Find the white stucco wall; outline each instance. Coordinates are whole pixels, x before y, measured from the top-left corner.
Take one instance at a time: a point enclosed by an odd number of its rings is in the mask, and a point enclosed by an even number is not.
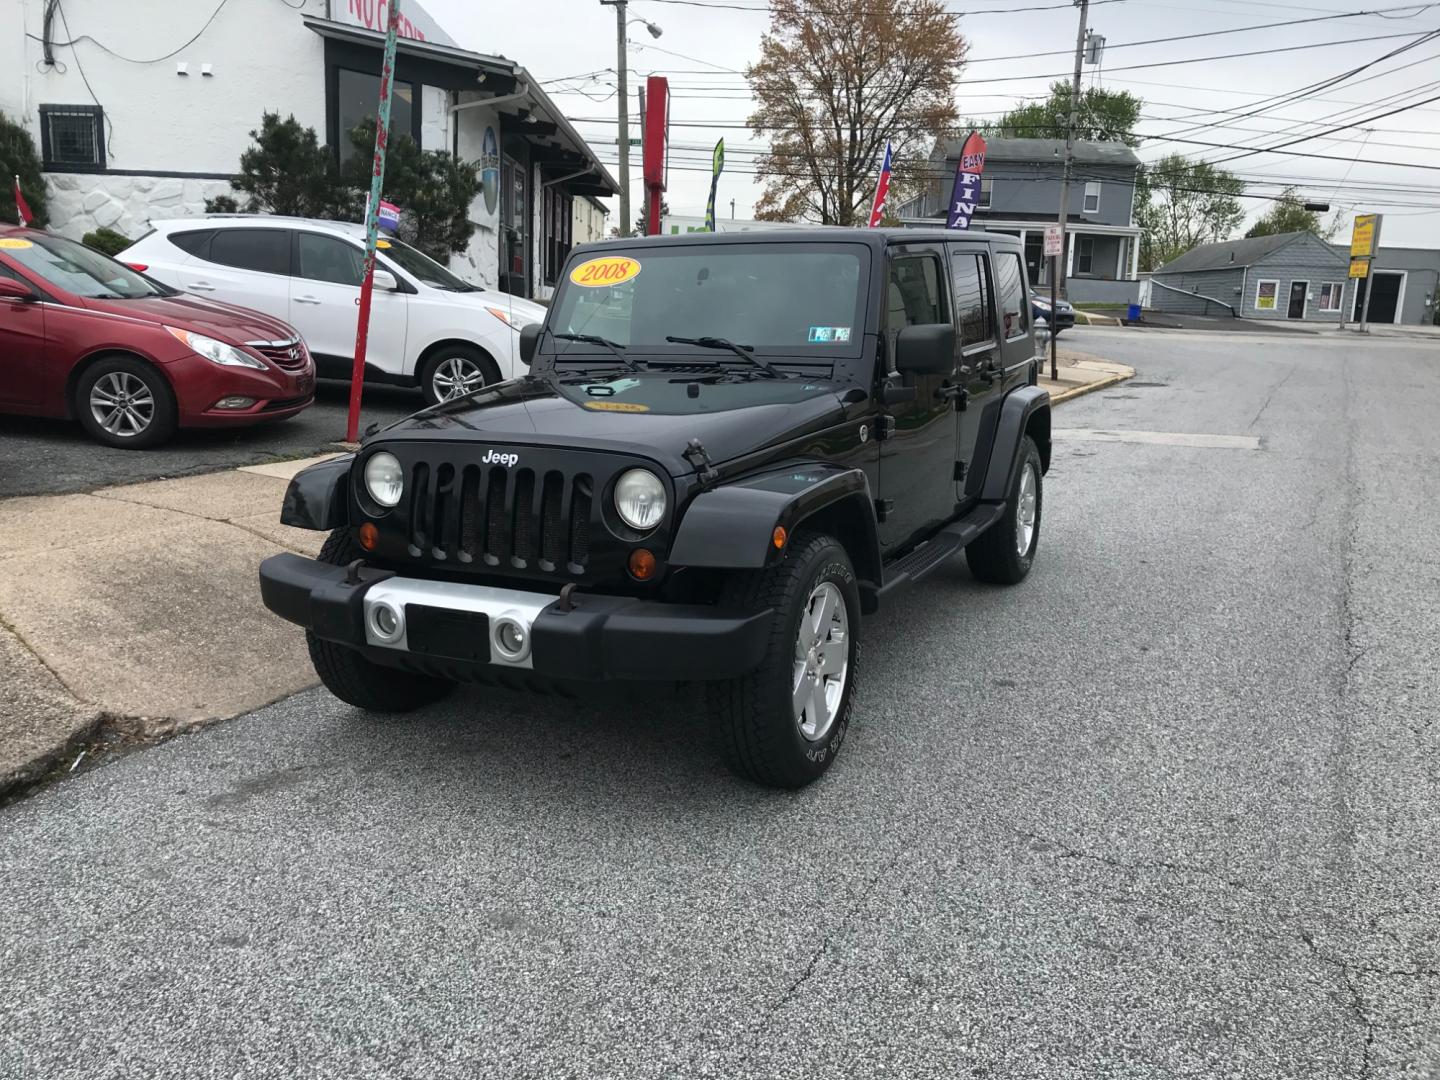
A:
[[[608,216],[596,207],[587,199],[582,196],[574,197],[572,219],[572,240],[574,245],[589,243],[605,238],[608,234]]]
[[[499,280],[500,150],[500,124],[495,110],[482,107],[461,109],[451,121],[458,125],[458,154],[466,161],[482,161],[482,181],[486,186],[472,204],[469,217],[477,225],[467,252],[451,259],[451,266],[463,276],[488,288],[497,288]],[[486,160],[485,134],[488,128],[493,134],[493,160]],[[461,94],[461,100],[472,100],[480,95]]]

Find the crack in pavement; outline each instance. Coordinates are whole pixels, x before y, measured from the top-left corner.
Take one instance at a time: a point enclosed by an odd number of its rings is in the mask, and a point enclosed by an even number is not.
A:
[[[158,507],[153,504],[123,497],[103,491],[91,492],[92,497],[101,498],[170,513],[174,513],[199,520],[233,527],[265,541],[276,545],[290,552],[308,556],[310,552],[291,545],[243,524],[236,519],[217,518],[178,508],[165,506]]]
[[[1130,862],[1106,855],[1084,850],[1054,839],[1030,832],[1019,832],[1018,836],[1036,843],[1048,844],[1064,853],[1062,857],[1086,859],[1129,871],[1165,871],[1199,876],[1252,895],[1262,895],[1242,881],[1228,877],[1210,868],[1165,860],[1149,860]]]

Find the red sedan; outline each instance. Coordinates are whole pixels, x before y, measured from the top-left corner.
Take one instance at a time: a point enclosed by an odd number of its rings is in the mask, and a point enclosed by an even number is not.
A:
[[[43,231],[0,225],[0,412],[75,418],[97,440],[113,447],[146,448],[163,442],[179,427],[235,426],[292,416],[312,404],[315,384],[314,364],[298,334],[288,324],[251,310],[179,293],[82,244]]]

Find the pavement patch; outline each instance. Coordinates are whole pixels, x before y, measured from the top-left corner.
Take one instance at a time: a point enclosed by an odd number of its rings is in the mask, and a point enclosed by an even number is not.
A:
[[[1258,437],[1233,435],[1147,431],[1136,430],[1126,431],[1075,428],[1077,429],[1056,429],[1053,433],[1054,441],[1083,441],[1129,443],[1223,449],[1261,450],[1261,441]]]

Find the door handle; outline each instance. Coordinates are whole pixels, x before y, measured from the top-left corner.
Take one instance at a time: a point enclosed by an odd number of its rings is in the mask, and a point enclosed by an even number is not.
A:
[[[201,281],[188,284],[186,290],[198,292],[211,292],[215,291],[215,287],[209,283]]]
[[[319,298],[312,296],[298,296],[294,298],[295,302],[304,304],[317,305],[322,302]]]

